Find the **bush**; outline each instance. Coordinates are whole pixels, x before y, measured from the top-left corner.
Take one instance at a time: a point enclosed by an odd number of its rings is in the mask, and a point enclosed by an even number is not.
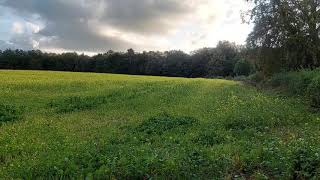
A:
[[[242,59],[238,61],[235,65],[234,70],[234,74],[238,76],[247,76],[251,73],[253,68],[252,67],[251,63],[248,61],[244,59]]]
[[[0,126],[3,123],[10,122],[18,120],[22,118],[22,110],[13,106],[8,105],[4,105],[0,104]]]
[[[311,102],[311,105],[316,108],[320,108],[320,76],[315,78],[311,81],[311,82],[308,87],[307,93],[309,98],[310,98]]]
[[[259,72],[257,72],[253,74],[249,76],[248,76],[247,80],[251,83],[256,84],[258,84],[264,81],[264,77],[263,73]]]
[[[233,78],[233,80],[238,81],[246,81],[247,79],[247,77],[245,76],[237,76]]]
[[[320,69],[315,69],[317,70],[304,70],[297,72],[289,72],[276,74],[268,80],[264,85],[269,86],[273,88],[279,88],[290,95],[297,95],[305,97],[311,102],[311,106],[316,108],[320,108]]]
[[[311,82],[314,77],[313,74],[308,71],[303,71],[296,73],[298,72],[280,73],[275,75],[270,79],[268,83],[274,88],[281,87],[286,89],[286,91],[292,95],[305,95],[307,91],[308,86]]]

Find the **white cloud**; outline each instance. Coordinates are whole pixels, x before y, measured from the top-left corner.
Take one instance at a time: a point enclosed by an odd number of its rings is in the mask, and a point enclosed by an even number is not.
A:
[[[223,1],[219,0],[199,0],[198,3],[201,2],[198,7],[197,10],[191,18],[187,22],[183,27],[178,27],[179,31],[176,35],[171,38],[170,45],[170,49],[182,49],[187,51],[191,51],[199,48],[206,47],[211,47],[215,46],[221,40],[228,40],[240,44],[244,44],[248,34],[251,30],[252,26],[247,24],[243,24],[241,18],[241,11],[244,11],[248,9],[250,4],[245,1],[239,0],[227,0]]]
[[[11,32],[7,34],[11,34],[11,38],[10,36],[7,41],[2,41],[2,47],[1,49],[11,48],[12,49],[23,49],[25,50],[36,49],[40,48],[39,38],[38,34],[40,30],[40,26],[34,23],[22,19],[18,21],[14,21],[11,25]]]
[[[24,32],[24,25],[20,22],[14,22],[12,26],[12,31],[17,34],[23,34]]]
[[[39,44],[40,44],[38,41],[34,40],[32,40],[32,46],[34,49],[38,49],[39,48]]]
[[[26,26],[28,30],[29,29],[31,32],[32,33],[39,33],[40,30],[40,26],[36,24],[30,22],[26,22]]]

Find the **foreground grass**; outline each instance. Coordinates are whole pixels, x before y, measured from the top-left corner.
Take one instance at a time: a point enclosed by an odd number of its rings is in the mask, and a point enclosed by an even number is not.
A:
[[[309,113],[307,108],[296,99],[286,99],[254,89],[237,82],[222,80],[188,79],[100,74],[27,71],[0,71],[0,143],[0,177],[5,179],[14,178],[32,179],[39,178],[59,178],[63,179],[78,178],[100,179],[111,178],[121,179],[126,178],[132,179],[159,178],[218,179],[222,178],[283,179],[304,179],[320,177],[320,115]]]

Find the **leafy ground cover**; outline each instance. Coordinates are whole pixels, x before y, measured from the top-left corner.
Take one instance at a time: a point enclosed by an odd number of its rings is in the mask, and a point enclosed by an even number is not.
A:
[[[95,179],[147,179],[151,178],[188,179],[301,179],[320,178],[320,113],[310,112],[308,106],[299,99],[278,96],[269,92],[262,92],[239,82],[223,80],[173,78],[103,74],[32,71],[0,71],[0,177],[6,179],[28,179],[45,178],[76,179],[80,178]]]

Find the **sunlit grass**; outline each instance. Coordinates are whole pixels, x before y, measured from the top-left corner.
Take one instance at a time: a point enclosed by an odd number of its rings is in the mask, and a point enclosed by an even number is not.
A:
[[[231,178],[235,177],[254,178],[262,178],[267,177],[289,179],[295,177],[309,177],[319,175],[320,160],[319,155],[320,141],[319,114],[309,113],[307,108],[297,100],[284,98],[262,92],[235,81],[117,75],[106,74],[48,72],[42,71],[0,71],[0,104],[23,110],[23,117],[0,125],[0,178],[23,178],[27,179],[42,178],[148,178],[152,177],[191,178]]]

